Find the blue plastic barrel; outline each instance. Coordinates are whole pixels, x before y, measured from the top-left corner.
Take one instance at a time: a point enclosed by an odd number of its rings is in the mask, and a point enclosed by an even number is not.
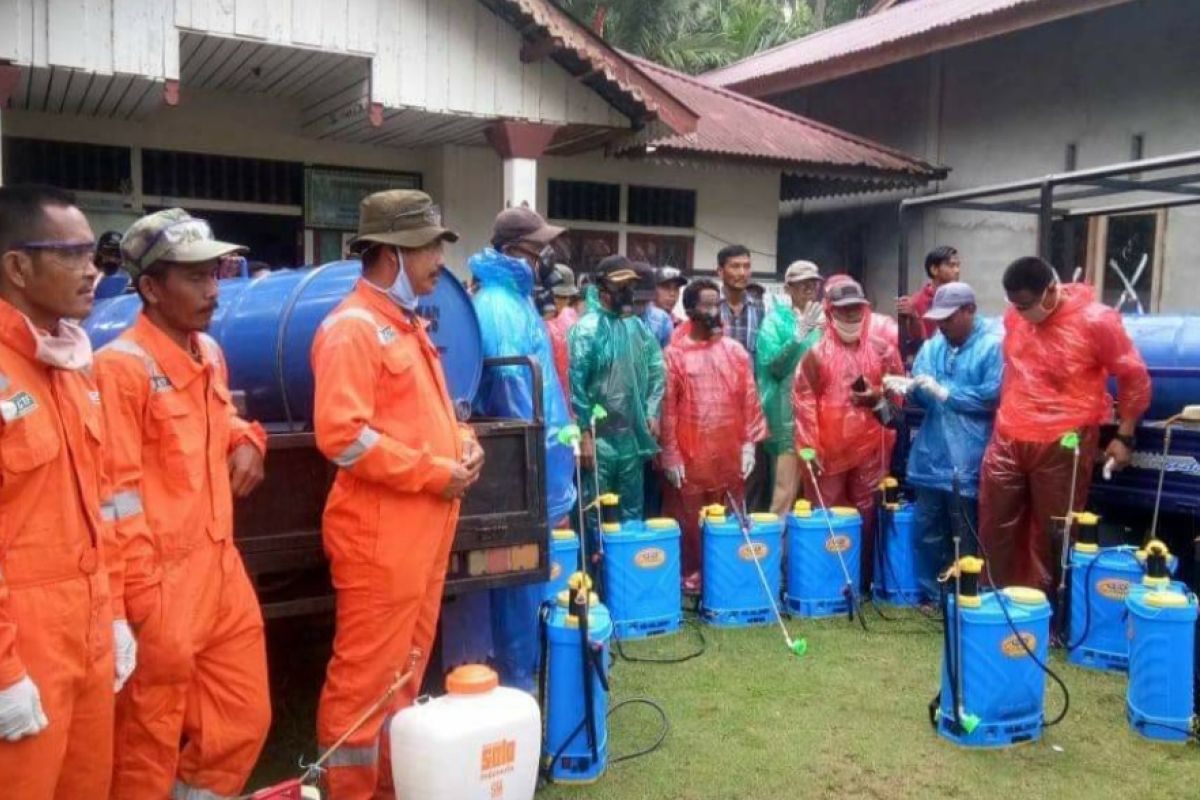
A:
[[[784,602],[788,611],[800,617],[825,617],[849,612],[849,601],[845,594],[846,580],[839,554],[849,572],[852,585],[856,592],[860,581],[860,553],[862,534],[862,521],[857,509],[850,507],[836,507],[829,509],[812,509],[806,500],[798,501],[787,519],[787,580]]]
[[[289,422],[307,428],[311,423],[314,386],[310,362],[311,343],[322,320],[350,292],[361,273],[360,261],[339,261],[312,269],[278,270],[257,279],[237,278],[221,280],[218,309],[209,331],[223,347],[229,368],[231,389],[244,391],[249,418],[264,422]],[[478,387],[482,368],[482,348],[479,326],[469,295],[450,271],[443,269],[435,292],[422,298],[417,311],[429,321],[429,332],[442,357],[442,363],[451,397],[465,415]],[[125,295],[98,303],[84,325],[98,349],[134,322],[142,304],[136,295]]]
[[[550,564],[549,580],[545,584],[545,600],[552,602],[556,600],[560,592],[568,588],[568,581],[571,574],[579,570],[579,538],[573,530],[565,529],[552,530],[549,556]]]
[[[607,728],[608,693],[599,675],[591,672],[593,697],[592,704],[597,735],[597,757],[593,758],[585,723],[586,702],[584,689],[582,656],[578,618],[571,614],[569,593],[561,593],[547,619],[547,657],[544,756],[544,761],[550,761],[550,777],[556,783],[592,783],[606,770],[608,737]],[[593,596],[588,616],[589,640],[601,651],[597,662],[607,677],[609,644],[612,634],[612,622],[607,609]]]
[[[106,275],[97,282],[94,293],[94,297],[97,301],[121,295],[130,287],[131,282],[129,274],[123,270],[118,270],[111,275]]]
[[[1074,665],[1101,670],[1124,671],[1128,668],[1128,644],[1125,621],[1126,611],[1125,599],[1131,587],[1141,579],[1143,571],[1132,547],[1111,547],[1089,552],[1086,545],[1075,545],[1070,556],[1070,580],[1071,584],[1068,647],[1068,661]]]
[[[883,508],[878,516],[877,524],[881,526],[881,537],[875,550],[875,562],[873,594],[876,599],[889,604],[903,606],[916,606],[923,600],[923,593],[919,580],[917,563],[915,515],[913,505],[902,504],[896,509]]]
[[[1194,706],[1194,654],[1197,599],[1183,583],[1173,582],[1161,589],[1135,584],[1127,595],[1129,647],[1129,674],[1126,709],[1129,726],[1142,737],[1169,742],[1185,742],[1189,740]]]
[[[703,620],[710,625],[722,627],[739,627],[772,623],[773,617],[771,598],[779,598],[782,566],[782,524],[776,514],[751,514],[748,545],[736,516],[710,515],[704,521],[702,531],[703,574],[700,609]],[[767,595],[754,562],[756,557],[766,578],[771,594]]]
[[[1045,674],[1025,649],[1032,651],[1043,664],[1047,658],[1051,607],[1044,594],[1037,590],[1021,587],[1011,587],[1000,592],[983,592],[978,596],[979,607],[962,606],[962,693],[960,699],[964,713],[979,717],[979,725],[970,733],[954,728],[953,685],[949,664],[943,658],[938,733],[961,746],[986,748],[1001,747],[1039,739],[1042,735],[1044,719]],[[952,593],[948,598],[946,631],[950,639],[950,653],[956,653],[956,633],[953,618],[956,599]]]
[[[1144,416],[1148,419],[1164,419],[1178,412],[1186,405],[1200,401],[1200,316],[1166,315],[1127,315],[1122,317],[1125,328],[1148,366],[1152,383],[1152,399],[1150,408]]]
[[[604,532],[604,577],[605,599],[613,621],[616,636],[620,639],[636,639],[678,631],[682,620],[682,598],[680,576],[680,527],[674,519],[660,518],[639,522],[623,523],[616,532]]]

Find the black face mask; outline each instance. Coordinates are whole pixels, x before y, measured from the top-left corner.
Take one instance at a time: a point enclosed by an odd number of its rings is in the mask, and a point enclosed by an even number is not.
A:
[[[688,317],[692,322],[696,326],[710,334],[720,331],[723,327],[719,312],[707,313],[694,309],[692,309],[687,312]]]
[[[562,283],[564,279],[560,272],[556,269],[554,248],[547,246],[540,252],[536,268],[538,282],[544,289],[549,290]]]
[[[607,291],[611,299],[613,310],[622,315],[630,315],[633,313],[634,295],[634,289],[632,285],[622,285],[616,287],[608,286]]]

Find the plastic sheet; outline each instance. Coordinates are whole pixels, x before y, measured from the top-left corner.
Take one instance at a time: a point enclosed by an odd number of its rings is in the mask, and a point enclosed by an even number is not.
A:
[[[723,335],[710,340],[698,341],[688,337],[673,344],[666,352],[667,386],[662,425],[663,467],[668,470],[682,465],[685,469],[685,489],[703,490],[729,488],[742,485],[741,450],[743,444],[760,441],[766,434],[766,426],[759,404],[748,354],[739,344]]]
[[[821,328],[816,328],[800,341],[795,340],[797,325],[796,313],[790,305],[777,303],[767,315],[759,329],[755,357],[755,373],[761,401],[769,432],[765,445],[767,451],[774,455],[794,450],[794,422],[791,391],[795,373],[801,359],[821,337]]]
[[[546,482],[548,514],[552,524],[568,513],[575,502],[574,459],[571,449],[558,441],[558,431],[570,422],[566,401],[555,370],[550,335],[532,303],[533,275],[526,263],[488,248],[472,257],[467,263],[479,285],[472,300],[480,323],[484,357],[527,355],[535,356],[542,367],[543,397],[546,431]],[[475,409],[482,414],[530,419],[533,412],[532,381],[527,368],[515,366],[485,369],[475,402]]]
[[[895,432],[884,428],[869,408],[854,405],[851,387],[860,376],[873,388],[880,389],[884,375],[905,373],[896,346],[872,319],[858,343],[847,345],[841,341],[834,329],[831,312],[827,306],[828,323],[821,338],[803,358],[797,370],[792,397],[795,420],[795,442],[798,449],[810,447],[816,450],[822,468],[826,474],[835,474],[868,464],[886,464],[895,440]]]
[[[1059,307],[1038,326],[1027,321],[1011,307],[1003,317],[1006,330],[1004,344],[1005,372],[1002,397],[996,420],[997,433],[1018,441],[1053,443],[1066,432],[1109,421],[1112,402],[1105,385],[1110,374],[1118,380],[1118,415],[1123,418],[1138,418],[1150,407],[1151,387],[1146,367],[1115,310],[1095,302],[1092,288],[1078,283],[1059,286]]]
[[[911,485],[950,492],[954,490],[954,477],[957,473],[959,492],[966,497],[977,497],[980,465],[992,432],[993,418],[999,399],[1003,368],[1001,339],[981,320],[977,319],[973,331],[960,348],[953,348],[944,336],[938,335],[923,344],[913,366],[913,376],[928,375],[950,393],[942,403],[919,386],[911,391],[910,398],[926,412],[916,436],[908,459],[906,480]]]

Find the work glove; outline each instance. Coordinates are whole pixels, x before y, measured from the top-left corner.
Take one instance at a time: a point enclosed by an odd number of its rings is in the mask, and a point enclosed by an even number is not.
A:
[[[137,643],[129,624],[124,618],[113,621],[114,659],[115,671],[114,692],[120,692],[136,667],[137,661]]]
[[[797,315],[797,327],[795,337],[796,341],[802,341],[815,329],[824,325],[826,319],[823,306],[818,302],[814,301],[809,303],[804,310]]]
[[[883,385],[885,390],[894,394],[903,395],[908,395],[916,384],[915,379],[905,377],[898,375],[888,375],[883,377]]]
[[[38,734],[48,726],[48,719],[42,707],[39,691],[30,677],[26,676],[0,692],[0,737],[9,742],[15,742],[25,737]]]
[[[681,488],[686,476],[683,464],[676,467],[668,467],[663,471],[667,480],[674,488],[679,489]]]
[[[939,402],[945,402],[949,396],[949,391],[930,376],[926,375],[921,375],[914,378],[913,385],[922,389],[933,398]]]
[[[747,478],[752,472],[755,466],[755,445],[752,443],[746,443],[742,445],[741,454],[741,475],[743,479]]]

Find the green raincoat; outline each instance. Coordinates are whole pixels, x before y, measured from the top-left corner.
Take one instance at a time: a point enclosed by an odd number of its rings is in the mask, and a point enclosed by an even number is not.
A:
[[[792,387],[797,367],[805,353],[819,340],[822,334],[821,328],[815,328],[800,341],[796,341],[797,315],[790,305],[776,303],[761,325],[758,333],[755,360],[755,374],[762,407],[770,432],[763,446],[773,456],[794,451],[794,419],[792,405]]]

